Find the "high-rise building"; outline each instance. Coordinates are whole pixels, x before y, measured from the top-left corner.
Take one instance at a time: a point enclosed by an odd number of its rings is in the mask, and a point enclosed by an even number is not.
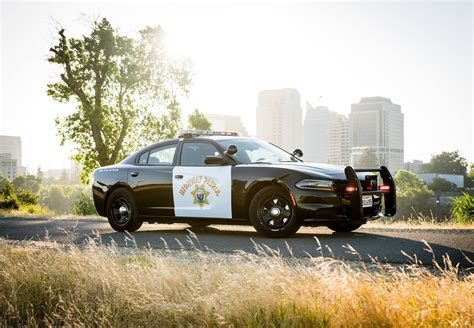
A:
[[[0,154],[10,154],[12,159],[16,160],[18,166],[22,166],[22,145],[21,138],[17,136],[10,136],[0,135]]]
[[[320,106],[314,108],[308,103],[306,103],[306,113],[304,121],[304,145],[303,150],[304,156],[304,160],[308,162],[327,163],[329,159],[330,120],[330,113],[328,107]]]
[[[218,131],[227,131],[236,132],[243,136],[248,136],[248,133],[243,124],[240,117],[236,116],[225,115],[219,114],[204,114],[207,118],[212,124],[212,129]]]
[[[330,126],[329,149],[329,157],[328,162],[332,164],[341,165],[345,166],[350,164],[349,140],[349,136],[348,119],[345,115],[333,112],[330,112]]]
[[[303,148],[302,110],[300,104],[300,95],[296,89],[280,89],[278,90],[266,90],[259,93],[258,98],[258,104],[256,112],[256,133],[257,137],[268,141],[290,152],[297,148]]]
[[[11,154],[9,153],[1,153],[0,156],[0,175],[7,178],[11,181],[17,176],[18,176],[17,167],[17,160],[12,158]]]
[[[349,165],[348,124],[347,119],[344,115],[331,111],[326,106],[320,106],[313,108],[308,102],[304,123],[304,160],[308,162],[328,163],[340,165]]]
[[[0,136],[0,173],[5,177],[11,180],[18,176],[24,175],[26,173],[26,169],[22,165],[22,147],[21,138],[16,136]]]
[[[351,105],[351,112],[349,116],[349,124],[351,151],[351,163],[360,162],[357,157],[363,154],[368,150],[374,153],[380,165],[386,165],[393,172],[403,168],[404,164],[404,118],[401,112],[401,106],[396,104],[392,103],[390,99],[382,97],[365,97],[358,103]]]

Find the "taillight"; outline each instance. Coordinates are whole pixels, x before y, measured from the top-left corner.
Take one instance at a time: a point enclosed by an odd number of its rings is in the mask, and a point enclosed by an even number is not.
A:
[[[388,185],[381,185],[380,188],[381,191],[385,192],[389,192],[390,190],[390,186]]]
[[[351,193],[356,191],[358,189],[356,188],[357,187],[351,186],[350,185],[346,187],[346,192]]]

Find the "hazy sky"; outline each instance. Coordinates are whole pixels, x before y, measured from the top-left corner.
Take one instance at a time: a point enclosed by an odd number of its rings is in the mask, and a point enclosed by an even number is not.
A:
[[[294,87],[301,93],[303,109],[307,100],[314,105],[326,105],[332,110],[347,114],[351,105],[364,96],[384,96],[401,105],[405,118],[405,161],[414,159],[429,160],[430,156],[443,150],[459,149],[464,156],[473,162],[473,62],[473,6],[471,2],[442,3],[420,2],[416,3],[402,2],[296,3],[197,3],[95,3],[86,1],[75,3],[35,2],[1,2],[1,101],[0,134],[21,135],[23,142],[23,162],[33,171],[40,165],[43,169],[68,167],[69,149],[60,147],[53,120],[74,110],[74,104],[59,104],[46,96],[46,83],[57,79],[57,69],[46,61],[48,50],[55,40],[58,23],[66,28],[67,36],[78,36],[87,32],[91,18],[105,16],[124,33],[133,34],[146,25],[161,25],[167,31],[169,46],[175,55],[191,57],[194,64],[194,78],[189,99],[183,102],[184,115],[196,107],[206,113],[223,113],[241,116],[250,133],[255,133],[255,112],[258,92],[264,89]]]

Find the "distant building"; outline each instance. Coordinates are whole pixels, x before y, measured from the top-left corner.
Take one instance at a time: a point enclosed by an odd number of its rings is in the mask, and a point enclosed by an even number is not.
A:
[[[290,152],[297,148],[303,148],[302,110],[300,104],[300,95],[296,89],[280,89],[278,90],[266,90],[259,93],[258,98],[258,105],[256,111],[256,135],[257,137],[268,141]]]
[[[26,169],[22,165],[22,145],[21,138],[17,136],[6,136],[2,135],[0,138],[0,171],[2,175],[12,180],[16,177],[26,174]]]
[[[378,160],[381,165],[386,165],[393,173],[404,167],[404,117],[400,105],[393,104],[390,99],[382,97],[365,97],[358,103],[351,105],[351,112],[349,116],[349,133],[351,149],[351,161],[354,162],[357,156],[362,153],[361,148],[369,147],[375,154]]]
[[[0,174],[4,177],[8,178],[11,181],[16,177],[18,176],[17,167],[17,159],[13,159],[9,153],[2,153],[4,154],[0,154]]]
[[[349,154],[349,135],[348,120],[346,116],[342,114],[339,114],[334,112],[330,112],[330,128],[329,151],[329,163],[339,165],[349,165],[350,161]]]
[[[427,184],[430,185],[433,181],[434,178],[437,177],[444,179],[456,185],[457,188],[464,188],[464,176],[460,174],[449,174],[429,173],[421,173],[417,175]]]
[[[328,107],[321,106],[314,108],[308,103],[306,103],[307,108],[304,123],[303,148],[304,160],[308,162],[327,163],[329,159],[330,122],[330,116]]]
[[[43,178],[52,178],[56,180],[60,180],[61,182],[73,184],[79,184],[80,182],[81,167],[74,162],[71,162],[71,168],[54,169],[50,169],[45,171],[38,170],[40,171]]]
[[[221,131],[227,131],[236,132],[243,136],[248,136],[248,133],[243,124],[239,116],[234,116],[218,114],[204,114],[207,118],[212,124],[212,130]]]
[[[407,171],[409,171],[417,174],[422,172],[423,162],[419,160],[414,160],[411,162],[406,162],[404,165],[404,169]]]
[[[22,166],[22,146],[21,137],[15,136],[10,136],[0,135],[0,154],[11,154],[11,158],[16,160],[18,166]]]
[[[328,163],[340,165],[349,165],[349,148],[348,123],[347,119],[344,115],[330,111],[327,107],[321,106],[314,108],[308,102],[304,123],[304,157],[305,161],[311,162]]]

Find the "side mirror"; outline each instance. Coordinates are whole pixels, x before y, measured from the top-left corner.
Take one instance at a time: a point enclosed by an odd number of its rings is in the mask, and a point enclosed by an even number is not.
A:
[[[233,155],[237,153],[238,149],[236,145],[232,144],[231,145],[230,144],[225,152],[226,155]]]
[[[301,149],[296,149],[293,151],[293,155],[299,158],[303,157],[303,153]]]
[[[223,157],[221,156],[206,156],[204,162],[206,163],[204,164],[217,165],[221,165],[225,162]]]

